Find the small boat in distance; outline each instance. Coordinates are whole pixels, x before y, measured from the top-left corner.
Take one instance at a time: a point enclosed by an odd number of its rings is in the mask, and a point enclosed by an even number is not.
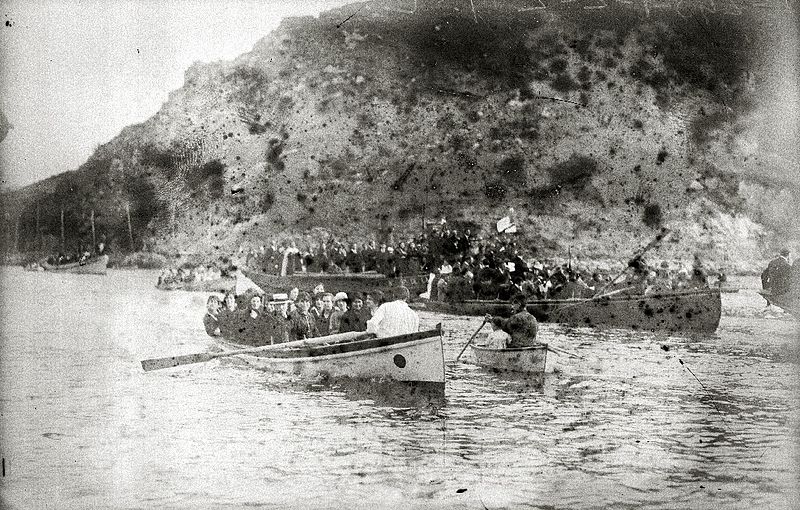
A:
[[[437,383],[443,385],[445,381],[444,359],[440,323],[435,329],[391,337],[379,338],[372,334],[360,333],[349,333],[316,338],[304,341],[270,345],[260,349],[250,349],[246,346],[218,338],[217,343],[224,353],[243,350],[251,352],[235,355],[239,359],[258,369],[309,377],[323,376],[328,378],[371,379],[411,382]]]
[[[548,344],[540,344],[528,347],[498,349],[480,345],[470,344],[477,365],[485,367],[497,372],[509,372],[529,374],[540,376],[545,372]]]
[[[62,264],[51,264],[44,260],[39,263],[44,270],[50,272],[57,272],[79,274],[107,275],[107,267],[109,259],[108,255],[102,255],[82,262],[74,262]]]

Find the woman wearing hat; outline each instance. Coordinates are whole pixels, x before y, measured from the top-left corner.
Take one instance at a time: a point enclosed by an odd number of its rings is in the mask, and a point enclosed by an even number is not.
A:
[[[329,324],[329,334],[335,334],[341,332],[341,319],[344,314],[348,310],[348,306],[347,302],[348,298],[347,294],[343,292],[338,292],[333,298],[334,308],[330,315]]]

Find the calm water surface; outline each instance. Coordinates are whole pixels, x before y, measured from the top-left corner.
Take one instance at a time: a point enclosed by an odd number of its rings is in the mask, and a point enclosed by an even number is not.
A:
[[[550,355],[544,384],[533,388],[523,380],[498,377],[466,362],[448,366],[445,398],[420,401],[394,398],[388,393],[267,374],[224,360],[144,374],[140,359],[203,351],[212,346],[201,325],[205,295],[155,290],[156,272],[113,271],[105,277],[29,273],[4,267],[0,383],[0,448],[6,476],[0,478],[1,504],[9,508],[455,508],[800,508],[800,353],[797,322],[777,309],[765,309],[764,302],[753,290],[723,295],[723,319],[716,334],[687,337],[542,325],[542,337],[552,345],[578,352],[585,360]],[[481,319],[422,314],[423,327],[444,322],[446,359],[454,359]],[[736,281],[755,288],[756,278]]]

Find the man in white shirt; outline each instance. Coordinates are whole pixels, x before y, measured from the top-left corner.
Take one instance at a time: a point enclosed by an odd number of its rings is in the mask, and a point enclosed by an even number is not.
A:
[[[408,334],[417,332],[419,328],[419,316],[408,306],[407,301],[410,296],[409,290],[405,287],[401,285],[398,289],[394,300],[380,305],[375,311],[371,319],[367,320],[367,332],[376,334],[376,336],[380,338]]]

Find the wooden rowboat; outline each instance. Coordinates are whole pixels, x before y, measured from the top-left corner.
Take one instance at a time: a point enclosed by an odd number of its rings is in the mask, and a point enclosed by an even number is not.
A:
[[[102,255],[102,256],[88,260],[82,263],[78,262],[55,265],[49,264],[46,260],[39,263],[45,271],[56,272],[79,274],[86,274],[103,275],[107,274],[107,266],[109,259],[108,255]]]
[[[441,334],[441,325],[437,325],[436,329],[392,337],[378,338],[371,334],[357,332],[334,335],[288,344],[285,350],[275,344],[273,349],[235,356],[258,369],[309,377],[324,376],[330,378],[373,379],[444,384],[445,380],[443,348]],[[225,351],[246,349],[249,347],[222,339],[217,339],[218,346]]]
[[[541,322],[551,322],[577,326],[629,328],[634,330],[665,331],[673,332],[682,331],[713,332],[718,327],[721,315],[720,289],[703,289],[647,295],[616,295],[586,299],[557,299],[528,301],[527,310]],[[506,317],[512,312],[510,303],[502,301],[468,300],[457,302],[422,301],[409,304],[413,308],[456,315],[483,316],[487,314]]]
[[[546,364],[547,344],[539,344],[532,347],[499,349],[470,344],[477,365],[489,368],[495,371],[522,373],[540,375],[544,373]]]
[[[343,292],[347,293],[370,292],[376,290],[385,290],[403,285],[408,288],[413,297],[427,290],[428,274],[423,274],[391,278],[379,273],[370,272],[362,273],[296,273],[292,275],[281,276],[255,271],[244,271],[245,276],[249,278],[267,293],[285,293],[294,288],[304,291],[312,292],[316,286],[322,284],[325,290],[329,292]]]

